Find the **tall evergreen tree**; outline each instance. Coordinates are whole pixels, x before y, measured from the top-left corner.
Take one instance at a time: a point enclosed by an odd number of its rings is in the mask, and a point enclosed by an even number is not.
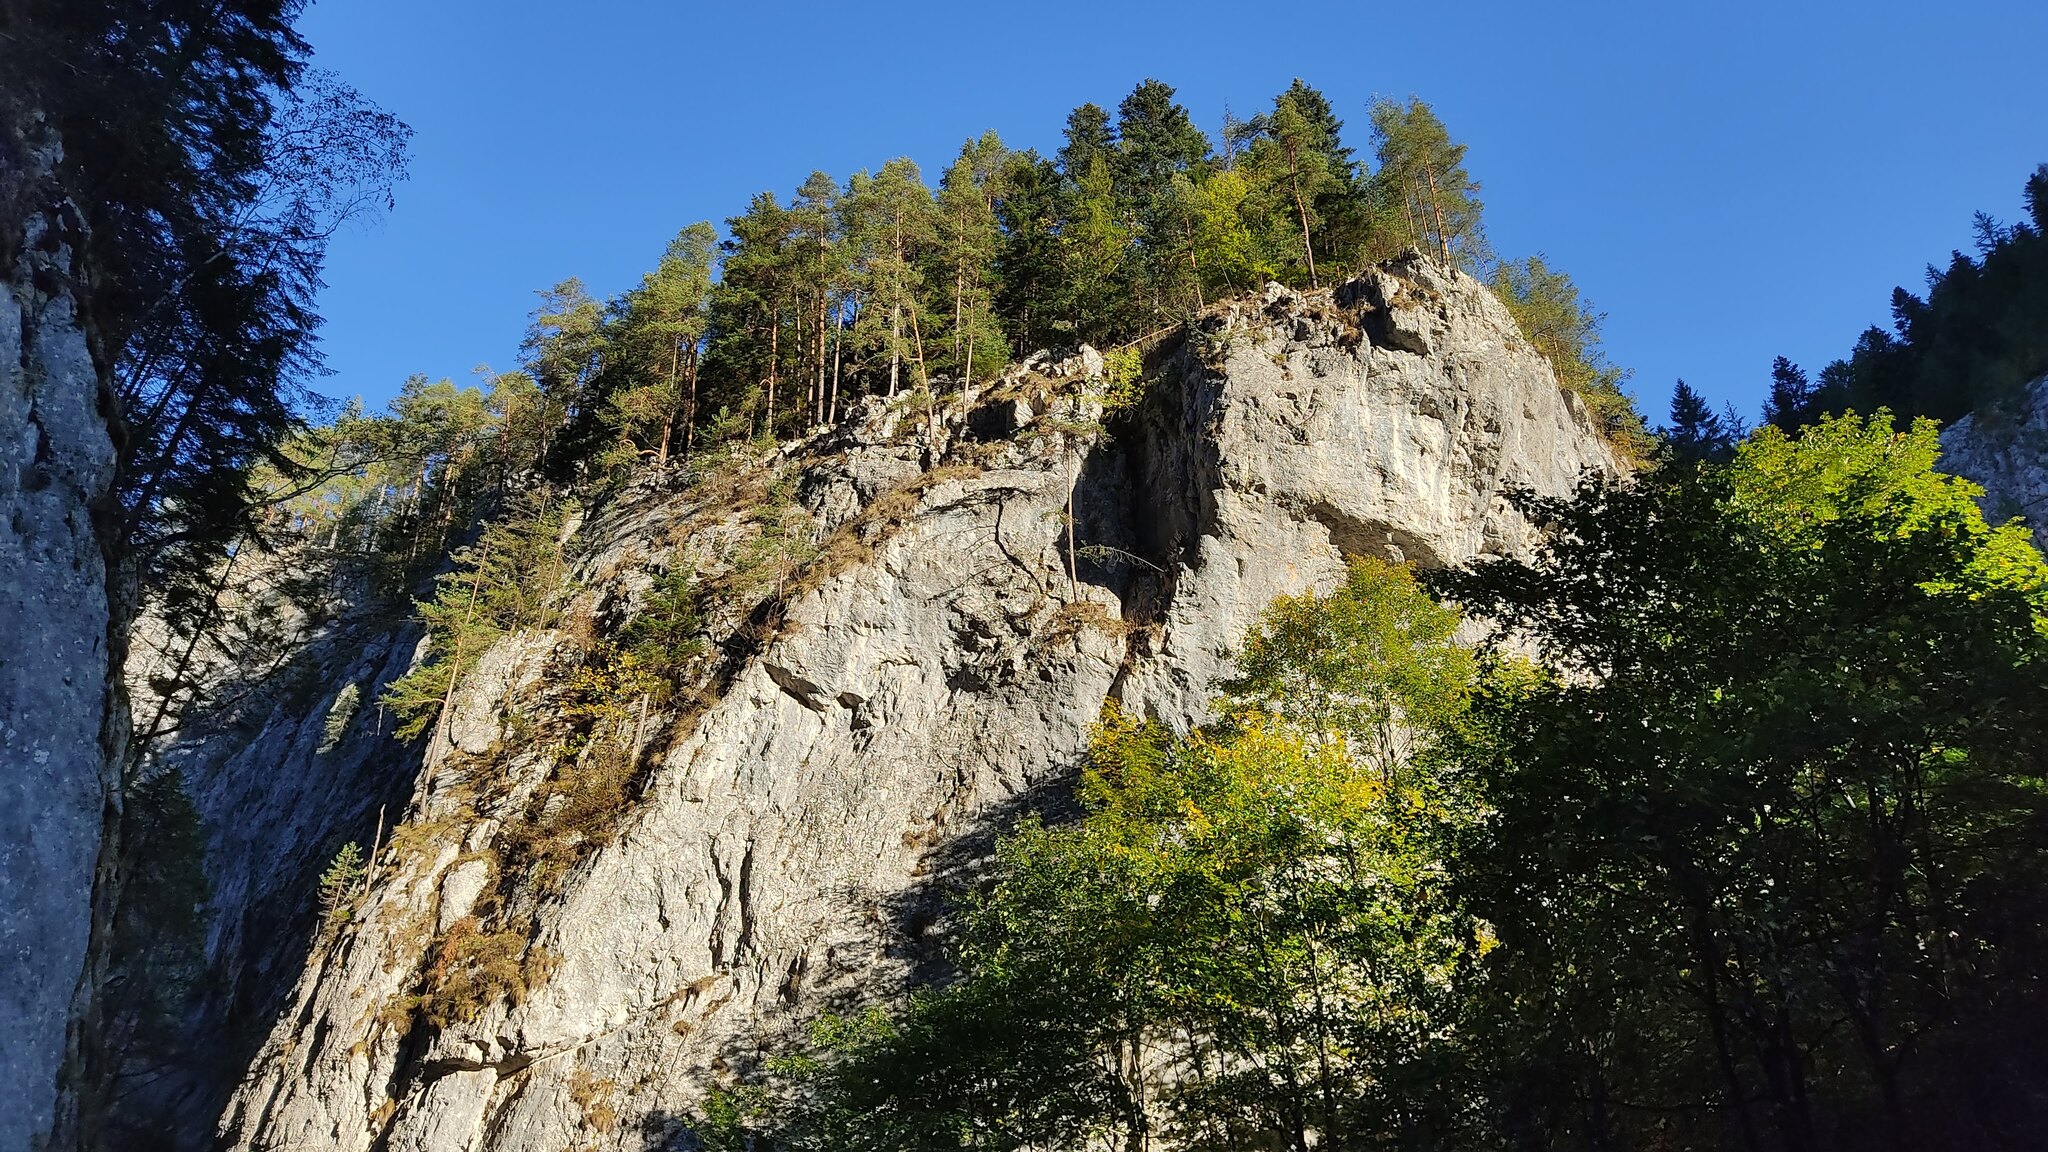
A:
[[[702,343],[707,329],[716,233],[708,222],[697,222],[682,230],[670,243],[659,264],[626,299],[615,339],[621,359],[634,378],[610,396],[610,424],[658,471],[664,470],[674,449],[688,450],[693,440]]]
[[[1977,257],[1955,252],[1946,268],[1928,268],[1925,297],[1897,287],[1891,296],[1892,332],[1875,326],[1865,331],[1839,369],[1823,374],[1824,401],[1834,409],[1891,410],[1897,419],[1922,414],[1947,421],[1984,407],[2009,409],[2022,402],[2023,388],[2048,373],[2048,291],[2048,163],[2032,172],[2023,191],[2029,219],[2007,227],[1979,214]]]
[[[1262,138],[1254,146],[1248,163],[1270,181],[1285,206],[1275,216],[1293,225],[1294,243],[1290,246],[1299,257],[1304,279],[1312,288],[1320,285],[1315,263],[1315,241],[1323,218],[1314,206],[1330,193],[1341,188],[1340,174],[1326,120],[1327,107],[1321,116],[1305,115],[1294,91],[1278,95],[1272,112],[1261,119]]]
[[[1815,409],[1816,392],[1804,370],[1784,356],[1774,358],[1771,370],[1771,387],[1763,412],[1765,422],[1791,433],[1814,420],[1820,413]]]
[[[723,244],[722,276],[713,300],[713,326],[717,336],[717,373],[721,378],[721,397],[727,409],[743,420],[748,435],[773,431],[784,358],[788,351],[783,340],[786,316],[795,289],[792,262],[793,226],[790,215],[771,192],[756,194],[745,214],[727,220],[729,237]]]
[[[815,170],[799,189],[789,208],[793,237],[792,259],[798,279],[796,290],[803,307],[798,328],[801,335],[802,361],[812,425],[824,423],[832,406],[829,355],[837,326],[835,321],[849,258],[838,225],[838,187],[828,174]]]
[[[1622,386],[1628,372],[1608,360],[1601,348],[1600,327],[1606,316],[1585,303],[1568,274],[1551,268],[1539,254],[1522,261],[1498,265],[1491,283],[1529,342],[1548,359],[1560,384],[1578,394],[1587,404],[1600,428],[1628,451],[1645,451],[1643,421]]]
[[[1669,407],[1670,424],[1658,430],[1669,458],[1682,463],[1696,463],[1704,461],[1722,461],[1732,456],[1737,437],[1697,391],[1681,379],[1675,383]]]
[[[1191,181],[1201,175],[1211,152],[1211,142],[1176,100],[1174,88],[1154,79],[1143,80],[1119,105],[1116,130],[1117,146],[1111,171],[1118,221],[1137,248],[1128,270],[1135,275],[1127,286],[1141,325],[1153,325],[1196,306],[1198,299],[1185,249],[1192,219],[1183,198],[1175,196],[1175,176]]]
[[[900,390],[906,363],[913,369],[919,386],[928,386],[924,276],[920,270],[937,238],[938,212],[916,164],[905,157],[889,161],[873,178],[858,174],[849,188],[846,208],[847,230],[855,248],[866,299],[860,314],[863,329],[882,346],[887,361],[886,394],[892,397]]]
[[[997,205],[1004,195],[1002,181],[1009,168],[1009,153],[994,132],[965,143],[958,158],[946,171],[938,193],[940,254],[951,279],[951,313],[948,366],[965,387],[973,382],[977,355],[993,370],[1008,356],[992,305],[996,261],[1001,238]]]
[[[1011,154],[1001,181],[1002,192],[996,207],[1001,237],[995,268],[995,312],[1008,334],[1027,348],[1052,346],[1060,339],[1057,325],[1066,322],[1068,292],[1061,231],[1068,198],[1058,165],[1032,151]]]
[[[1374,103],[1371,114],[1378,165],[1372,177],[1375,231],[1381,238],[1381,254],[1386,254],[1385,242],[1420,245],[1443,260],[1475,269],[1484,265],[1490,254],[1482,228],[1479,186],[1465,169],[1466,146],[1455,142],[1427,102],[1412,98],[1406,104],[1384,98]]]
[[[594,426],[600,411],[596,383],[605,363],[608,336],[604,307],[591,297],[580,278],[572,277],[536,294],[539,298],[522,345],[523,365],[538,384],[544,439],[542,455],[550,471],[574,473],[583,464],[575,450],[579,437],[561,435],[566,430]]]
[[[1088,172],[1098,158],[1108,161],[1114,160],[1116,139],[1108,111],[1091,102],[1077,107],[1069,114],[1064,128],[1063,145],[1056,157],[1060,171],[1069,179],[1077,181]]]

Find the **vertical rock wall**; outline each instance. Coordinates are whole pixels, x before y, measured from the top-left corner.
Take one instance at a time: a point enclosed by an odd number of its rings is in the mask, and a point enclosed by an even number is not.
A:
[[[74,238],[63,233],[71,213],[47,189],[58,157],[54,144],[0,140],[6,192],[0,204],[27,217],[0,221],[7,235],[0,249],[0,566],[0,1152],[36,1148],[61,1119],[57,1087],[75,1011],[92,993],[85,980],[104,824],[114,792],[110,747],[109,618],[106,564],[92,515],[113,482],[114,450],[102,408],[103,386],[73,288]]]

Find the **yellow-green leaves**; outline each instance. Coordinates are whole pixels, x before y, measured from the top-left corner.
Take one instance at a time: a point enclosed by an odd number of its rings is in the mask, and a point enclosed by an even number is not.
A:
[[[1959,570],[1923,582],[1923,591],[1978,596],[1993,588],[2020,593],[2034,605],[2037,615],[2048,613],[2048,569],[2024,525],[2017,521],[1995,526],[1987,524],[1977,502],[1983,490],[1971,481],[1938,472],[1941,450],[1935,422],[1920,417],[1904,432],[1895,431],[1890,414],[1880,411],[1867,420],[1851,414],[1821,420],[1793,437],[1768,424],[1740,447],[1732,471],[1731,508],[1794,548],[1821,549],[1845,521],[1872,535],[1902,543],[1918,540],[1949,548],[1962,559]]]
[[[1453,640],[1461,620],[1455,609],[1438,604],[1419,588],[1407,567],[1365,557],[1352,562],[1345,584],[1330,594],[1279,598],[1269,608],[1239,654],[1240,675],[1226,685],[1225,713],[1241,722],[1265,713],[1302,725],[1317,737],[1342,736],[1354,752],[1391,780],[1427,742],[1429,733],[1453,721],[1465,704],[1474,671],[1470,651]]]

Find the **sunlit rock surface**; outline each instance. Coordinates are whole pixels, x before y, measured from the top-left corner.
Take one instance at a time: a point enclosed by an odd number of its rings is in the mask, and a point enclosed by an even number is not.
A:
[[[919,403],[866,403],[847,426],[783,448],[778,462],[822,554],[746,626],[751,640],[712,650],[704,702],[658,709],[617,734],[651,762],[636,801],[543,899],[496,875],[502,834],[556,765],[528,732],[549,701],[547,668],[575,628],[510,636],[474,667],[412,787],[404,851],[385,851],[369,905],[339,937],[318,943],[219,1123],[234,1149],[528,1150],[683,1147],[685,1119],[703,1094],[814,1012],[889,993],[929,961],[946,886],[971,870],[992,832],[1036,805],[1058,802],[1106,700],[1183,727],[1193,724],[1249,624],[1275,595],[1333,586],[1348,555],[1371,554],[1435,565],[1526,548],[1530,529],[1503,499],[1511,485],[1563,494],[1587,471],[1621,466],[1488,290],[1476,281],[1414,257],[1327,293],[1283,290],[1209,310],[1185,342],[1154,350],[1151,392],[1135,416],[1099,433],[1098,358],[1042,359],[929,414]],[[711,485],[642,484],[591,510],[575,539],[577,593],[564,620],[615,629],[663,568],[682,563],[715,578],[747,529],[745,499]],[[530,933],[531,988],[438,1031],[409,1009],[437,939],[483,908],[482,928]],[[306,753],[279,745],[264,772],[317,772]],[[251,765],[216,770],[204,796],[227,797]]]

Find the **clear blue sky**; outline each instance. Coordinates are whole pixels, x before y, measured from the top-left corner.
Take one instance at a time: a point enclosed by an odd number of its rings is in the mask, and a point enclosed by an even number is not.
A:
[[[2048,156],[2048,1],[2034,0],[1543,3],[693,3],[652,0],[325,0],[302,22],[317,58],[416,128],[412,175],[391,215],[334,243],[323,302],[329,393],[381,403],[410,372],[463,379],[480,362],[510,367],[536,289],[578,274],[602,297],[634,284],[678,228],[699,218],[721,223],[763,188],[787,195],[813,168],[843,176],[909,154],[933,177],[966,137],[994,127],[1012,147],[1056,148],[1066,111],[1089,99],[1111,108],[1142,77],[1165,79],[1213,135],[1227,107],[1249,115],[1297,75],[1326,91],[1364,152],[1366,105],[1375,94],[1423,96],[1469,146],[1493,244],[1506,257],[1545,252],[1607,316],[1607,347],[1656,421],[1676,376],[1753,414],[1777,353],[1819,367],[1886,314],[1893,285],[1921,286],[1925,265],[1969,244],[1972,211],[2018,218],[2023,177]]]

